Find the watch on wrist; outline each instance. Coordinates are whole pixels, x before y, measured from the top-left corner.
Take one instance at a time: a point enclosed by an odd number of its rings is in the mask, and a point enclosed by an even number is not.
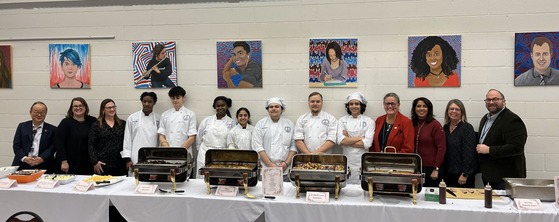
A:
[[[469,176],[468,174],[464,173],[461,174],[461,175],[466,178]]]

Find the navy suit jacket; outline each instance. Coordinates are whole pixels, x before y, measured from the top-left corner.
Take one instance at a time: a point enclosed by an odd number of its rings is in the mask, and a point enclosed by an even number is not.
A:
[[[45,161],[43,163],[33,167],[21,161],[24,156],[28,156],[32,146],[33,142],[33,125],[31,120],[29,121],[23,122],[18,125],[13,141],[14,159],[12,163],[13,166],[20,166],[20,169],[48,169],[50,162],[52,162],[54,158],[55,149],[54,142],[54,138],[56,127],[52,125],[45,122],[42,128],[42,133],[39,145],[39,151],[38,155]]]

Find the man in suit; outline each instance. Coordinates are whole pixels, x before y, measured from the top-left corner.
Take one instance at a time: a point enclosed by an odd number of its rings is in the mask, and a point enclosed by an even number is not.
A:
[[[48,123],[44,122],[47,112],[47,107],[43,102],[37,101],[31,106],[30,111],[31,120],[19,124],[16,131],[13,142],[14,158],[12,165],[15,166],[19,166],[19,169],[48,169],[54,158],[55,147],[54,146],[54,135],[56,127]]]
[[[505,96],[499,91],[495,89],[490,89],[487,94],[485,101],[486,107],[489,113],[482,118],[479,127],[479,135],[480,133],[479,143],[476,147],[484,183],[489,183],[495,189],[505,190],[505,184],[503,178],[511,177],[512,178],[526,178],[526,161],[524,151],[527,135],[526,127],[521,118],[506,107],[506,103]]]

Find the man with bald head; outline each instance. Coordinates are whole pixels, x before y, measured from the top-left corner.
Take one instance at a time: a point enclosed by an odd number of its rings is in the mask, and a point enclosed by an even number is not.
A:
[[[476,147],[484,183],[489,183],[495,189],[505,190],[505,184],[503,178],[526,178],[526,161],[524,151],[527,135],[526,127],[521,118],[506,107],[506,100],[504,95],[498,90],[492,89],[486,94],[485,103],[488,112],[481,120],[479,127],[479,143]]]
[[[20,123],[17,127],[13,142],[14,159],[12,165],[15,166],[19,166],[19,169],[48,169],[54,158],[55,149],[54,142],[54,136],[56,127],[50,124],[45,122],[47,111],[47,106],[42,102],[39,101],[32,104],[29,112],[31,117],[31,120]]]

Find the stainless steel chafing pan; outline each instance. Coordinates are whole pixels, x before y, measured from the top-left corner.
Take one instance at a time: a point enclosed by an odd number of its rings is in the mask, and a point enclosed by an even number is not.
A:
[[[542,201],[546,201],[553,202],[555,197],[555,187],[553,179],[536,179],[514,178],[504,178],[505,182],[505,188],[508,194],[513,198],[539,199]]]
[[[206,152],[205,166],[199,170],[200,175],[204,175],[208,194],[210,193],[210,185],[220,185],[241,186],[245,186],[245,192],[247,191],[249,186],[256,186],[258,182],[258,178],[260,174],[260,163],[258,153],[252,150],[220,149],[211,149]]]
[[[372,196],[373,192],[381,194],[402,194],[407,195],[411,194],[416,200],[415,195],[421,191],[424,176],[422,173],[421,157],[417,154],[387,153],[374,153],[364,153],[362,156],[362,163],[360,179],[362,189],[369,192],[369,198],[371,202],[373,198]]]
[[[344,155],[336,154],[323,154],[319,155],[299,154],[294,156],[289,174],[289,178],[293,186],[295,186],[297,190],[296,196],[300,197],[300,192],[313,191],[320,191],[334,193],[336,201],[339,196],[340,189],[346,186],[346,182],[350,175],[348,173],[347,159]]]

